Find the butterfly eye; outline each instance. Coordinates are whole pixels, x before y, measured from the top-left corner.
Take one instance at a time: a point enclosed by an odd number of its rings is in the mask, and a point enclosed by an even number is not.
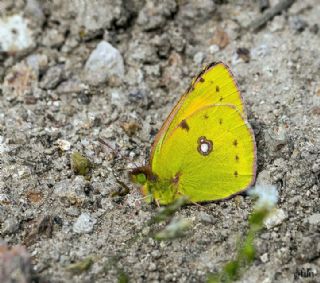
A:
[[[132,178],[133,182],[143,185],[147,182],[147,178],[145,174],[144,173],[140,173],[136,175],[132,175]]]

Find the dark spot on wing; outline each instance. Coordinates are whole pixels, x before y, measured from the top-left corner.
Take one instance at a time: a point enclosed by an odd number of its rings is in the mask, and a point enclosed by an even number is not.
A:
[[[223,97],[219,97],[221,98],[218,100],[222,101],[223,99]]]
[[[219,92],[220,90],[219,86],[217,84],[216,88],[216,92]]]
[[[238,171],[234,171],[234,176],[237,177],[238,177]]]
[[[176,185],[178,184],[180,176],[181,176],[181,173],[179,172],[177,173],[176,174],[172,179],[171,182]]]
[[[220,117],[219,122],[219,124],[222,125],[223,121]]]
[[[237,139],[236,138],[233,142],[233,144],[236,148],[238,144],[238,143]]]
[[[210,117],[206,114],[202,117],[204,117],[204,119],[208,119]]]
[[[235,159],[238,163],[239,159],[239,156],[237,155],[236,154]]]
[[[202,77],[202,76],[206,71],[208,69],[202,69],[196,76],[193,81],[194,82],[201,81],[199,82],[204,82],[205,81]]]
[[[190,129],[188,124],[187,123],[185,119],[184,119],[180,122],[179,127],[180,127],[184,130],[189,131],[189,129]]]

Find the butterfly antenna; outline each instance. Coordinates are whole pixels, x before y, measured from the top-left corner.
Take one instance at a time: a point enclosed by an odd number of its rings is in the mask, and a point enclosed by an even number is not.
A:
[[[135,167],[139,167],[136,163],[131,161],[128,157],[124,155],[116,149],[114,148],[107,142],[102,138],[98,137],[98,141],[102,144],[107,147],[112,151],[115,156],[119,156],[124,159],[129,163],[133,163]],[[122,171],[130,170],[133,168],[121,168],[123,169],[119,169]]]
[[[99,137],[98,136],[98,141],[102,144],[110,149],[116,156],[121,155],[121,157],[124,157],[120,152],[115,149],[108,143],[103,139]]]
[[[145,196],[144,196],[140,198],[134,199],[137,201],[143,200],[149,198],[150,196],[151,195],[147,195]]]
[[[122,181],[120,179],[114,171],[113,169],[108,167],[107,170],[112,173],[117,184],[121,186],[124,190],[125,191],[121,193],[124,195],[125,195],[129,193],[130,191],[130,189],[128,185],[127,185]]]
[[[124,194],[128,194],[130,191],[129,185],[128,187],[124,182],[123,182],[114,174],[113,174],[117,183],[123,188],[125,189],[125,190]]]

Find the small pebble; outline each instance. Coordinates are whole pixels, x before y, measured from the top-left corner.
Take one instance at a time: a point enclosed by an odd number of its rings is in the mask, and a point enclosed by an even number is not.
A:
[[[151,256],[156,259],[159,259],[161,256],[161,254],[159,250],[154,250],[151,252]]]
[[[62,150],[62,151],[66,151],[70,150],[71,146],[71,143],[69,141],[61,139],[58,139],[57,142],[58,148]]]
[[[10,197],[6,194],[0,194],[0,204],[3,205],[10,204],[11,202]]]
[[[194,55],[193,60],[197,65],[201,65],[205,58],[205,56],[203,52],[198,52]]]
[[[52,67],[45,73],[40,85],[43,89],[53,89],[57,87],[64,79],[64,66],[62,65],[57,65]]]
[[[270,7],[270,5],[269,0],[260,0],[258,1],[259,7],[260,12],[262,12]]]
[[[273,129],[269,129],[265,134],[265,139],[269,148],[270,152],[278,152],[283,146],[287,144],[288,140],[287,132],[286,128],[282,125],[281,124],[278,128],[271,130]]]
[[[31,67],[34,72],[39,75],[40,74],[46,70],[48,66],[48,57],[44,54],[33,54],[29,56],[28,56],[26,60],[28,66]]]
[[[281,224],[287,217],[287,215],[283,209],[274,209],[270,214],[264,221],[264,224],[267,229],[269,229]]]
[[[286,24],[286,20],[284,16],[283,15],[279,15],[274,17],[273,21],[270,22],[269,27],[270,31],[273,32],[278,32],[283,30]]]
[[[177,7],[177,5],[175,1],[167,1],[163,5],[160,0],[158,4],[157,1],[146,1],[146,2],[145,6],[141,9],[138,15],[137,22],[142,28],[144,31],[148,31],[160,28],[164,26],[166,22],[166,18],[168,17],[176,11]]]
[[[314,34],[317,34],[319,31],[319,25],[317,24],[315,24],[310,27],[310,32]]]
[[[157,270],[157,267],[155,263],[153,262],[152,261],[149,265],[148,269],[149,271],[153,271]]]
[[[3,234],[7,234],[8,235],[13,234],[19,230],[19,222],[15,219],[17,218],[7,218],[2,225],[2,228]]]
[[[96,224],[96,219],[92,218],[88,213],[82,213],[73,225],[73,231],[76,233],[80,234],[87,233],[91,233],[93,230],[95,222]]]
[[[204,212],[200,212],[200,218],[201,222],[209,224],[214,224],[216,222],[213,216],[208,214]]]
[[[320,213],[316,213],[311,215],[308,217],[308,222],[312,225],[316,225],[320,224]]]
[[[315,174],[316,173],[320,171],[320,160],[317,160],[312,166],[312,170]]]
[[[214,44],[210,46],[209,45],[209,50],[210,54],[214,54],[218,52],[220,49],[218,45]]]
[[[31,49],[35,44],[35,42],[31,31],[28,27],[28,23],[29,21],[24,18],[19,14],[4,18],[0,18],[0,43],[1,51],[12,53],[26,51]]]
[[[116,76],[123,79],[124,73],[124,64],[122,56],[119,51],[106,41],[101,41],[97,46],[92,52],[89,57],[85,65],[84,72],[84,76],[85,80],[89,83],[93,85],[97,85],[105,82],[112,76]]]
[[[260,260],[264,263],[266,263],[268,260],[268,253],[264,253],[260,258]]]
[[[308,26],[307,22],[300,17],[298,16],[294,16],[289,19],[289,24],[292,29],[297,32],[303,32],[306,28]]]
[[[43,39],[43,44],[44,46],[56,48],[61,46],[64,43],[65,39],[64,34],[55,29],[49,29],[45,34],[45,35]]]

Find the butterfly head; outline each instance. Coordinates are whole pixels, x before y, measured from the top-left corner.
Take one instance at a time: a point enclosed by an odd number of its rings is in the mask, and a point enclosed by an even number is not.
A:
[[[143,173],[142,172],[137,174],[132,174],[130,175],[131,179],[133,182],[138,184],[143,185],[147,182],[147,176]]]
[[[143,166],[133,169],[130,173],[129,171],[129,176],[132,181],[132,182],[137,183],[141,185],[145,185],[148,181],[154,181],[156,180],[156,176],[152,173],[150,166]]]

